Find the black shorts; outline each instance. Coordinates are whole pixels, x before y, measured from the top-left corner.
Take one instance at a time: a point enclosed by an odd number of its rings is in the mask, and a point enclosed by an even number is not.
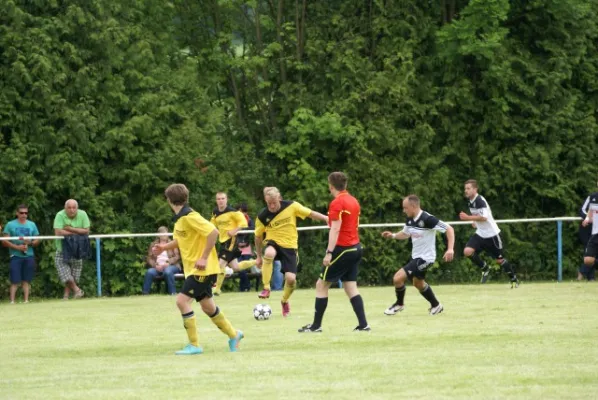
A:
[[[499,235],[493,237],[487,238],[483,238],[476,234],[472,235],[465,246],[475,249],[476,252],[485,251],[491,255],[496,259],[500,259],[504,258],[503,251],[504,253],[502,241]]]
[[[238,258],[241,254],[241,250],[237,247],[236,238],[234,237],[222,243],[221,242],[218,254],[218,258],[225,260],[228,265],[232,260],[233,260]]]
[[[322,271],[319,277],[321,280],[329,282],[336,282],[340,280],[343,282],[353,282],[357,280],[358,268],[363,252],[360,243],[352,246],[336,246],[333,251],[330,265],[327,267],[322,267]]]
[[[210,298],[213,296],[212,291],[212,287],[216,282],[217,278],[217,274],[204,276],[190,275],[185,279],[181,293],[182,293],[189,297],[194,298],[198,302],[206,298]]]
[[[413,277],[423,280],[425,277],[428,266],[432,264],[432,262],[428,262],[420,258],[412,259],[405,265],[401,268],[405,270],[408,280],[412,280]]]
[[[590,238],[584,252],[584,257],[589,257],[598,258],[598,234],[593,234]]]
[[[285,248],[279,246],[276,242],[272,241],[266,241],[264,245],[264,250],[269,246],[273,247],[276,251],[276,255],[274,260],[279,260],[281,263],[281,271],[283,274],[287,272],[297,274],[298,270],[298,266],[299,258],[297,249]]]

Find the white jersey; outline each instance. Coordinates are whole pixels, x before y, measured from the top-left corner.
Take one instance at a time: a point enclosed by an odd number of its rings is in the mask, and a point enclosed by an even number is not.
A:
[[[444,232],[448,229],[449,225],[440,220],[434,216],[422,210],[415,218],[408,218],[402,232],[409,236],[412,241],[412,259],[420,258],[429,263],[433,263],[436,258],[436,249],[435,245],[436,237],[436,231]]]
[[[492,212],[487,202],[484,197],[478,194],[474,199],[468,202],[469,210],[470,208],[471,215],[485,217],[487,221],[474,221],[477,227],[476,232],[477,235],[483,238],[490,238],[496,236],[501,232],[493,217]]]
[[[582,213],[586,214],[588,218],[592,224],[592,235],[598,234],[598,192],[592,194],[587,198],[582,207]]]

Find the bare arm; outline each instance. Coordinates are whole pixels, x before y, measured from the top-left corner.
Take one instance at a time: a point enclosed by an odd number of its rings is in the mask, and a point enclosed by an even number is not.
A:
[[[381,233],[384,238],[388,238],[400,240],[404,240],[409,239],[410,236],[405,233],[402,231],[396,232],[398,233],[393,233],[389,231],[385,231]]]
[[[4,247],[7,247],[16,250],[25,252],[27,250],[25,244],[15,244],[7,240],[3,241],[2,242]],[[3,236],[7,237],[11,236],[9,234],[4,234]]]
[[[75,234],[71,232],[64,229],[56,228],[54,229],[56,237],[57,236],[68,236],[73,234]]]
[[[475,221],[482,222],[487,220],[487,218],[483,216],[479,215],[469,215],[464,212],[462,212],[459,214],[460,220],[467,221]]]
[[[329,252],[333,251],[336,245],[340,231],[340,229],[342,221],[341,220],[331,221],[331,227],[330,227],[328,244],[327,248],[327,252]]]
[[[69,226],[65,226],[64,229],[65,231],[70,232],[73,234],[86,235],[88,235],[90,231],[90,229],[88,228],[76,228]]]
[[[448,262],[452,261],[452,260],[454,256],[454,248],[455,238],[454,229],[450,226],[448,226],[446,231],[447,241],[448,241],[447,245],[447,249],[444,255],[443,259]]]
[[[312,211],[309,216],[311,219],[319,221],[328,222],[328,217],[318,212],[314,211]]]

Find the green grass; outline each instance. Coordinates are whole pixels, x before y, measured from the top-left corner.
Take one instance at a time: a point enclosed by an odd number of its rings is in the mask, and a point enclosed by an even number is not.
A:
[[[332,290],[322,334],[299,334],[296,329],[312,320],[314,290],[297,291],[292,297],[292,314],[286,320],[280,316],[279,291],[268,302],[275,310],[271,320],[259,322],[252,318],[252,307],[260,302],[255,293],[226,293],[216,300],[231,322],[246,333],[239,353],[229,353],[225,336],[202,314],[197,320],[205,354],[180,358],[172,353],[186,344],[186,336],[172,297],[165,296],[89,299],[77,301],[36,301],[29,304],[0,304],[0,399],[43,399],[234,398],[324,398],[357,399],[361,398],[444,399],[494,398],[583,399],[598,397],[596,362],[598,358],[598,285],[590,283],[525,284],[513,291],[504,284],[457,286],[433,286],[436,294],[445,307],[445,312],[433,318],[427,314],[428,303],[412,288],[408,288],[405,311],[393,317],[383,316],[383,311],[394,299],[394,288],[361,288],[372,329],[371,333],[351,332],[357,321],[342,290]]]

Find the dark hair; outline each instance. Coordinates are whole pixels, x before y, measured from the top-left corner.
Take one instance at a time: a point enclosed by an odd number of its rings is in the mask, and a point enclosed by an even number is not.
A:
[[[477,181],[473,179],[470,179],[465,182],[465,185],[469,184],[473,187],[477,189],[478,189],[478,185]]]
[[[341,191],[346,190],[347,186],[348,180],[347,176],[342,172],[332,172],[328,177],[328,181],[330,185],[331,185],[337,190]]]
[[[186,204],[188,201],[189,196],[189,192],[187,188],[184,184],[171,184],[165,191],[165,195],[170,202],[174,205],[182,206]]]
[[[17,211],[21,209],[28,209],[28,205],[24,203],[22,203],[17,206]]]
[[[242,212],[247,213],[248,211],[248,207],[246,203],[241,203],[236,206],[237,210],[241,211]]]

